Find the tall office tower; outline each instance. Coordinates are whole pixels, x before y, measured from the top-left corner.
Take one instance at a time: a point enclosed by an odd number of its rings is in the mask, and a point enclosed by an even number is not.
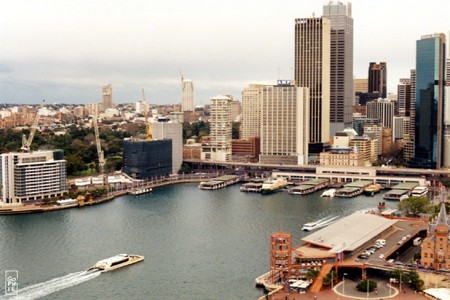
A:
[[[331,136],[347,127],[351,126],[352,122],[352,107],[354,100],[353,63],[353,30],[352,7],[351,3],[346,4],[339,1],[337,2],[330,1],[328,4],[323,6],[323,17],[330,20],[331,29],[330,33],[331,37],[330,42],[331,57],[330,66],[330,132]]]
[[[191,80],[185,79],[183,77],[181,78],[182,82],[182,111],[194,111],[195,108],[194,103],[194,90],[193,83]]]
[[[232,132],[231,107],[231,98],[221,95],[211,99],[211,112],[209,121],[210,125],[210,132],[211,160],[216,161],[231,161],[232,147],[231,148]]]
[[[298,87],[287,82],[279,81],[279,84],[275,86],[263,86],[261,93],[261,148],[260,163],[280,164],[303,165],[308,164],[308,150],[310,118],[308,88]]]
[[[157,140],[166,139],[171,139],[172,143],[172,174],[177,174],[182,165],[183,155],[183,148],[182,127],[182,123],[162,122],[153,122],[152,125],[152,129],[153,139]]]
[[[423,36],[416,43],[416,53],[415,116],[415,154],[414,159],[410,160],[410,166],[414,167],[435,169],[443,167],[443,128],[444,122],[443,117],[445,66],[445,54],[446,43],[444,34],[441,33]]]
[[[368,75],[368,87],[369,93],[374,93],[378,94],[378,98],[387,98],[387,69],[386,62],[374,63],[376,62],[371,62],[369,66]]]
[[[410,69],[410,85],[411,83],[410,90],[410,118],[409,135],[405,135],[403,150],[403,157],[405,161],[409,161],[410,159],[414,157],[414,153],[415,145],[414,141],[415,137],[415,95],[416,69]]]
[[[242,106],[240,101],[236,100],[232,100],[231,105],[231,116],[232,122],[239,122],[242,112]]]
[[[241,139],[248,139],[252,137],[260,137],[260,119],[261,111],[260,94],[262,89],[265,85],[255,84],[251,84],[242,90],[242,126]]]
[[[323,18],[297,18],[295,21],[295,82],[298,87],[309,87],[309,107],[310,111],[309,140],[309,148],[308,153],[318,155],[322,152],[324,145],[329,142],[330,136],[330,20]]]
[[[66,171],[66,162],[63,158],[63,152],[60,150],[56,151],[37,151],[29,153],[5,153],[0,155],[0,182],[1,190],[0,206],[19,205],[28,201],[39,200],[57,197],[62,195],[68,192],[66,180],[67,180]]]
[[[445,91],[444,114],[444,153],[443,166],[446,168],[450,168],[450,58],[447,58],[446,63],[446,78]],[[449,38],[450,41],[450,35]]]
[[[381,124],[383,127],[392,128],[393,126],[393,120],[395,107],[395,103],[385,99],[380,99],[371,101],[366,103],[367,109],[367,118],[374,118],[379,119]]]
[[[102,96],[103,102],[102,100],[103,107],[103,111],[110,108],[114,108],[114,104],[112,98],[112,87],[110,83],[109,85],[105,86],[103,86],[102,91]]]
[[[410,117],[411,97],[411,79],[409,78],[401,78],[397,87],[397,93],[398,97],[397,101],[398,105],[398,111],[400,116],[405,116]]]

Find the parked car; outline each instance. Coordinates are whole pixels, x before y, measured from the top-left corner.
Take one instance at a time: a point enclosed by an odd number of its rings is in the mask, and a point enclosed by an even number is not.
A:
[[[384,259],[384,254],[380,254],[379,257],[380,259]]]

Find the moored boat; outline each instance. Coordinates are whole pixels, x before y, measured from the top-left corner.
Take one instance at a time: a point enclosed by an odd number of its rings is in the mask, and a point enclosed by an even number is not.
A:
[[[428,188],[424,186],[416,186],[411,192],[411,196],[415,196],[419,197],[426,196],[428,193]]]
[[[373,196],[379,192],[380,192],[382,187],[381,186],[380,184],[372,184],[370,185],[364,189],[364,194],[367,196]]]
[[[303,231],[310,231],[316,228],[316,227],[318,223],[316,222],[308,222],[310,223],[305,223],[302,228]]]
[[[152,192],[152,188],[143,188],[139,189],[136,189],[129,192],[129,194],[137,196],[138,195],[144,194],[147,193]]]
[[[110,271],[129,265],[139,262],[144,260],[144,256],[140,255],[126,254],[118,254],[118,255],[102,260],[99,261],[92,266],[86,271],[95,271],[106,272]]]
[[[287,179],[283,177],[279,177],[275,179],[269,179],[264,182],[261,188],[261,193],[264,194],[269,194],[280,190],[288,185]]]
[[[334,197],[336,190],[337,189],[330,189],[328,190],[323,192],[321,196],[322,197]]]

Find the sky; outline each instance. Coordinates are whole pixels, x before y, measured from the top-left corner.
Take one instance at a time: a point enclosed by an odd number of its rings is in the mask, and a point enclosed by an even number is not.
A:
[[[100,103],[102,86],[111,84],[113,88],[113,100],[117,103],[128,103],[142,99],[142,87],[148,102],[158,104],[181,104],[181,74],[194,82],[195,105],[209,104],[212,97],[222,94],[229,95],[240,101],[242,89],[252,83],[275,84],[277,79],[293,79],[294,63],[294,18],[321,16],[323,4],[328,1],[306,0],[223,0],[150,0],[0,0],[0,103],[39,103],[44,99],[49,103]],[[409,77],[409,70],[415,67],[415,42],[423,35],[442,32],[448,37],[450,29],[450,0],[379,0],[375,1],[351,0],[354,23],[354,78],[367,78],[369,62],[387,61],[388,92],[396,92],[398,78]]]

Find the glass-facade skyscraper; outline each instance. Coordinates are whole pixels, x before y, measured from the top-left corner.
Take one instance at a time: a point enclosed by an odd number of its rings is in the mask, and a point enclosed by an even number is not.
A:
[[[410,162],[410,167],[429,168],[441,168],[443,164],[443,112],[445,73],[445,35],[441,33],[423,36],[416,44],[416,74],[415,97],[415,156]]]

